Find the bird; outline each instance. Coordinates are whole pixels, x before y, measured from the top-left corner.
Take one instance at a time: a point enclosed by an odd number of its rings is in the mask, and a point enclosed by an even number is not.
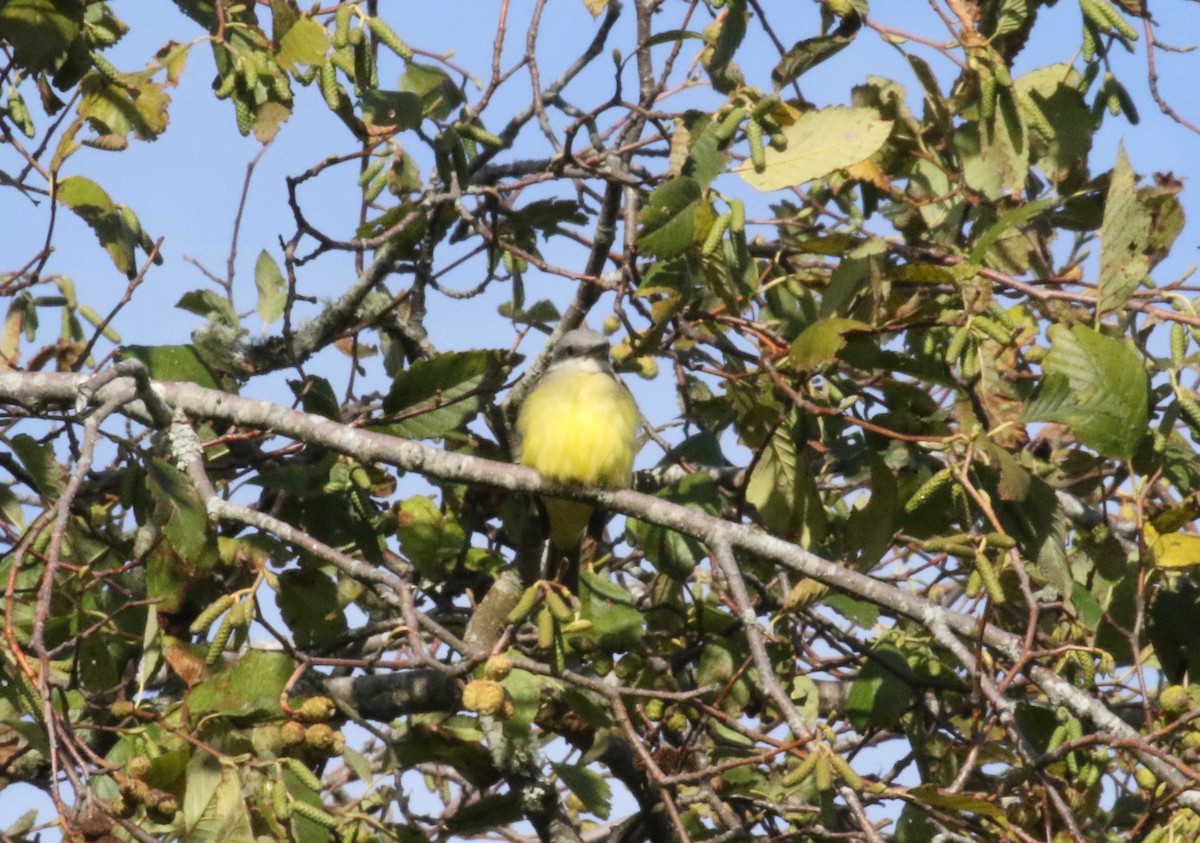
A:
[[[639,444],[640,412],[632,394],[611,365],[609,341],[597,331],[581,327],[564,334],[554,352],[552,361],[520,406],[516,423],[518,463],[558,482],[610,489],[626,488],[631,484],[633,463]],[[578,551],[594,511],[593,504],[548,497],[543,502],[549,524],[550,543],[556,566],[567,560],[562,583],[573,590],[578,576]]]

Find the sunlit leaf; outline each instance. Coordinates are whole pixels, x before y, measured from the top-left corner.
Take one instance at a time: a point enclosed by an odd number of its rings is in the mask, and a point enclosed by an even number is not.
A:
[[[315,20],[309,17],[301,17],[291,26],[280,40],[277,59],[285,68],[295,71],[297,65],[316,65],[324,62],[329,45],[329,38],[324,28]]]
[[[88,119],[100,134],[124,136],[132,132],[140,140],[153,140],[163,133],[168,125],[170,97],[166,92],[164,86],[143,74],[122,74],[115,81],[98,73],[87,77],[82,86],[84,95],[79,107],[79,114]]]
[[[396,376],[384,401],[384,410],[393,418],[388,428],[393,434],[414,439],[432,439],[441,437],[475,417],[486,398],[498,387],[503,376],[504,353],[499,351],[445,352],[432,360],[419,360]]]
[[[1102,312],[1121,308],[1140,284],[1145,281],[1150,267],[1150,260],[1147,254],[1149,244],[1150,220],[1135,188],[1135,178],[1123,147],[1118,150],[1117,162],[1113,170],[1105,205],[1101,234],[1100,278],[1097,307]]]
[[[280,716],[279,697],[295,669],[295,662],[284,653],[250,650],[191,690],[187,697],[188,707],[193,716],[209,713],[243,717],[276,717]]]
[[[639,641],[645,632],[645,619],[640,611],[632,605],[631,597],[625,590],[605,577],[587,570],[580,570],[580,595],[583,605],[580,616],[593,622],[592,632],[597,636],[602,647],[611,651],[628,649]]]
[[[699,183],[690,178],[681,176],[671,180],[654,191],[639,214],[640,229],[637,242],[640,249],[659,258],[670,258],[681,254],[693,244],[702,242],[716,216]]]
[[[769,146],[765,152],[765,169],[758,173],[749,161],[734,169],[752,186],[759,191],[772,191],[800,185],[861,161],[876,153],[886,143],[892,128],[892,122],[881,118],[874,109],[835,107],[800,113],[793,123],[780,129],[787,141],[787,147],[781,151]]]
[[[287,299],[287,285],[279,266],[267,251],[263,250],[258,257],[255,268],[255,281],[258,294],[256,309],[258,314],[265,324],[271,324],[282,316]]]
[[[1083,169],[1089,153],[1097,123],[1078,88],[1080,74],[1069,65],[1055,64],[1035,70],[1016,79],[1014,83],[1019,108],[1026,114],[1037,167],[1058,183]]]
[[[443,580],[449,572],[456,568],[466,540],[466,536],[460,525],[451,517],[444,515],[430,498],[418,495],[403,501],[396,510],[398,530],[401,549],[423,575],[435,581]]]
[[[137,359],[147,366],[151,379],[167,381],[182,381],[191,382],[207,388],[219,388],[216,379],[211,370],[191,345],[176,345],[154,346],[129,345],[121,347],[121,359]]]
[[[816,370],[836,359],[837,353],[844,347],[847,333],[870,331],[872,326],[858,320],[835,317],[831,317],[815,322],[803,331],[792,344],[789,354],[790,361],[798,368],[804,370]]]
[[[134,250],[138,240],[135,233],[131,231],[106,191],[93,181],[83,176],[70,176],[58,184],[57,199],[69,208],[88,224],[121,272],[131,279],[136,273]]]
[[[1140,358],[1126,343],[1081,324],[1068,327],[1056,324],[1049,327],[1051,350],[1045,362],[1046,376],[1040,391],[1023,416],[1024,421],[1052,421],[1068,425],[1082,443],[1109,457],[1127,459],[1132,456],[1138,442],[1147,432],[1148,406],[1147,377]]]
[[[426,115],[434,119],[446,119],[463,100],[463,94],[459,88],[444,71],[436,67],[409,61],[400,80],[399,90],[406,95],[416,95],[419,99],[418,113],[423,110]]]
[[[1177,569],[1194,567],[1200,565],[1200,535],[1190,533],[1178,532],[1160,533],[1148,522],[1144,529],[1146,541],[1155,565],[1160,568]]]

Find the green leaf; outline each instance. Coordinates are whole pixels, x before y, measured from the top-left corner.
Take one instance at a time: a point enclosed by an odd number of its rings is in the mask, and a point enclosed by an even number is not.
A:
[[[1025,702],[1015,705],[1016,725],[1020,728],[1032,745],[1040,752],[1045,752],[1058,725],[1054,709],[1049,705]]]
[[[922,200],[918,210],[922,221],[931,229],[956,230],[967,210],[966,203],[956,196],[952,189],[949,176],[942,168],[929,161],[918,159],[912,163],[909,187],[909,192],[916,198]]]
[[[322,459],[315,461],[301,459],[281,461],[274,465],[263,467],[255,478],[251,481],[268,489],[278,490],[300,499],[316,497],[327,497],[324,491],[330,479],[331,471],[338,462],[336,454],[328,453]]]
[[[444,581],[447,574],[458,567],[458,561],[466,542],[466,535],[458,522],[444,515],[433,501],[428,497],[418,495],[403,501],[397,509],[397,528],[401,550],[422,575],[436,582]]]
[[[1200,674],[1200,625],[1196,625],[1196,619],[1200,614],[1200,591],[1187,579],[1179,579],[1175,585],[1157,592],[1149,609],[1148,636],[1154,648],[1163,672],[1172,684],[1180,683],[1187,679],[1193,682],[1195,677]]]
[[[414,95],[419,98],[418,111],[436,120],[446,120],[464,100],[462,92],[449,76],[439,68],[409,61],[400,80],[399,87],[400,91],[408,95]]]
[[[815,371],[834,361],[839,351],[845,346],[847,333],[872,331],[871,325],[858,320],[838,317],[829,317],[815,322],[803,331],[792,343],[789,353],[789,361],[798,368],[807,371]]]
[[[505,722],[505,731],[510,735],[525,738],[541,707],[542,692],[546,683],[545,678],[529,671],[514,669],[500,682],[508,693],[513,702],[513,713]]]
[[[367,126],[380,127],[393,127],[400,131],[413,129],[419,126],[423,117],[420,98],[414,94],[406,92],[371,90],[362,96],[362,117]]]
[[[186,475],[169,462],[157,456],[151,456],[146,466],[147,487],[156,501],[154,519],[174,551],[194,570],[208,569],[218,560],[217,547],[204,503]]]
[[[271,9],[272,17],[272,34],[277,44],[281,42],[291,29],[300,19],[300,14],[293,0],[270,0],[269,4]]]
[[[832,609],[857,626],[863,629],[869,629],[873,627],[880,615],[879,607],[874,604],[851,598],[845,595],[835,593],[829,595],[823,599],[822,604]]]
[[[498,780],[499,776],[485,746],[476,739],[468,740],[458,736],[452,729],[429,723],[401,721],[394,729],[394,745],[392,749],[396,768],[405,769],[432,762],[448,765],[461,774],[466,781],[482,790],[488,788]]]
[[[729,648],[719,641],[712,640],[706,643],[696,664],[696,683],[700,686],[711,686],[721,689],[732,679],[738,666],[737,661]]]
[[[908,792],[919,802],[944,811],[957,811],[987,817],[1002,822],[1006,821],[1006,815],[1003,809],[992,801],[968,794],[946,791],[942,791],[936,784],[928,783],[915,786]]]
[[[291,26],[279,41],[279,49],[275,59],[288,70],[296,72],[299,65],[317,65],[324,64],[329,44],[329,37],[322,25],[311,17],[302,17]]]
[[[722,145],[720,123],[706,114],[690,112],[684,116],[685,125],[677,123],[676,136],[677,140],[690,140],[687,149],[687,154],[680,168],[683,175],[690,177],[703,187],[708,187],[715,178],[725,172],[729,158],[729,153],[721,150]]]
[[[1049,197],[1026,203],[1004,214],[979,237],[970,254],[969,259],[972,264],[983,265],[991,248],[1003,235],[1035,218],[1045,210],[1057,204],[1057,199]]]
[[[69,47],[79,34],[84,18],[84,5],[78,0],[8,0],[0,6],[0,32],[4,41],[11,46],[16,64],[32,71],[51,70],[56,69],[66,55]]]
[[[294,672],[295,662],[284,653],[250,650],[231,664],[192,688],[186,698],[189,712],[194,717],[207,713],[258,719],[282,716],[278,698]]]
[[[216,762],[208,752],[195,752],[188,766],[187,787],[184,794],[183,808],[184,822],[188,829],[185,839],[197,843],[221,841],[231,843],[256,843],[251,827],[250,817],[243,792],[244,788],[241,771],[237,766]],[[193,780],[197,793],[193,795]],[[207,757],[208,761],[199,761],[203,757]]]
[[[202,316],[214,322],[232,327],[240,327],[240,319],[229,300],[215,291],[202,289],[188,292],[182,295],[176,304],[177,308]]]
[[[208,752],[196,751],[187,766],[187,786],[181,806],[181,820],[185,828],[194,829],[206,815],[210,814],[213,799],[223,775],[222,764]]]
[[[541,299],[525,307],[515,307],[512,301],[502,302],[497,309],[500,315],[519,324],[550,326],[562,317],[558,309],[549,299]]]
[[[281,317],[287,300],[287,284],[277,263],[267,251],[263,249],[257,260],[255,270],[255,281],[258,295],[257,300],[256,311],[265,324],[271,324]]]
[[[257,106],[251,127],[256,139],[265,144],[271,141],[278,132],[283,123],[287,121],[291,114],[291,106],[271,99]],[[284,80],[287,78],[279,75],[278,79]]]
[[[906,57],[914,74],[923,88],[929,121],[945,134],[949,134],[952,126],[952,120],[949,107],[940,89],[937,77],[928,63],[923,59],[910,52]]]
[[[330,829],[293,810],[290,820],[288,839],[297,843],[331,843],[334,839]],[[284,767],[282,779],[287,791],[296,802],[303,802],[324,812],[323,800],[319,791],[313,789],[290,768]],[[213,843],[220,839],[213,837]]]
[[[777,89],[789,85],[804,73],[838,53],[852,42],[856,33],[861,26],[861,18],[856,14],[852,14],[842,19],[837,29],[830,33],[801,40],[795,43],[783,56],[772,71],[772,81]]]
[[[99,133],[126,136],[132,131],[140,140],[154,140],[164,132],[168,124],[170,98],[163,84],[155,82],[144,73],[131,74],[118,74],[115,80],[101,74],[88,75],[83,81],[81,88],[83,95],[79,108],[80,115],[86,118]]]
[[[1174,242],[1182,230],[1185,222],[1183,208],[1178,196],[1179,186],[1169,178],[1163,178],[1161,184],[1138,189],[1139,200],[1150,221],[1147,254],[1151,268],[1165,258]]]
[[[878,563],[891,545],[896,526],[898,492],[896,480],[886,462],[876,454],[871,461],[871,495],[865,506],[854,508],[847,519],[846,528],[847,561],[856,571],[868,571]]]
[[[24,511],[20,500],[12,490],[11,486],[5,484],[0,486],[0,523],[5,523],[16,528],[18,533],[23,532],[25,524]],[[29,438],[27,434],[17,434],[24,437]]]
[[[847,713],[855,728],[860,730],[870,727],[894,727],[910,704],[914,694],[912,682],[915,678],[902,653],[892,647],[882,647],[873,651],[852,685],[846,703]]]
[[[18,838],[34,826],[38,817],[38,809],[34,808],[21,815],[14,823],[4,830],[4,834],[14,839]]]
[[[1017,126],[1010,130],[1010,124],[1002,115],[995,117],[995,128],[981,127],[979,123],[969,122],[955,128],[953,140],[956,148],[963,161],[963,176],[970,187],[994,201],[1021,194],[1024,189],[1029,170],[1026,140],[1020,118],[1008,89],[1000,88],[1001,95],[999,112],[1016,115]]]
[[[797,541],[802,547],[810,547],[822,539],[825,531],[825,513],[814,478],[802,454],[798,453],[795,439],[790,425],[780,425],[760,452],[752,470],[745,491],[746,502],[755,507],[763,525],[774,534]]]
[[[439,438],[469,422],[479,411],[487,397],[499,387],[503,378],[506,353],[498,350],[478,350],[442,354],[432,359],[418,360],[411,367],[397,375],[383,403],[384,411],[395,419],[386,428],[393,434],[412,439],[434,439]]]
[[[189,56],[192,45],[187,43],[181,44],[170,40],[156,53],[155,58],[167,73],[167,84],[172,87],[177,86],[184,70]]]
[[[10,439],[10,447],[28,473],[35,486],[37,493],[49,503],[58,499],[65,487],[65,470],[59,463],[52,446],[39,444],[31,435],[20,433]]]
[[[289,382],[289,386],[296,397],[300,400],[302,408],[305,412],[336,421],[341,421],[341,408],[332,386],[325,378],[309,375],[302,380]]]
[[[112,259],[117,268],[129,278],[133,278],[136,274],[134,251],[138,241],[136,234],[130,229],[109,196],[98,184],[82,176],[72,176],[60,181],[56,195],[58,200],[69,208],[91,228]]]
[[[916,804],[911,802],[905,804],[897,821],[895,839],[897,843],[929,843],[934,840],[939,832],[939,827],[934,824],[926,812],[922,811]]]
[[[210,389],[220,389],[214,374],[197,352],[193,345],[144,346],[131,345],[121,348],[121,359],[139,359],[147,368],[152,379],[173,382],[191,382]]]
[[[610,813],[612,793],[609,784],[595,772],[582,765],[552,762],[552,767],[562,781],[583,804],[587,811],[602,819],[607,819]]]
[[[666,527],[630,518],[627,522],[627,527],[637,547],[641,548],[649,562],[658,570],[677,581],[686,581],[698,563],[708,553],[702,542]],[[721,502],[715,481],[705,474],[696,473],[655,493],[657,497],[713,515],[719,514]]]
[[[1080,442],[1107,457],[1128,460],[1147,431],[1148,413],[1148,386],[1146,372],[1138,355],[1126,342],[1110,337],[1081,324],[1069,328],[1055,324],[1047,330],[1052,345],[1044,367],[1046,376],[1041,389],[1022,417],[1023,422],[1046,421],[1062,423],[1070,427]]]
[[[830,277],[830,282],[820,302],[820,316],[831,317],[847,313],[860,294],[877,288],[883,274],[883,267],[888,251],[887,243],[881,238],[872,236],[863,241],[846,252]],[[854,332],[843,332],[843,338],[855,336]]]
[[[1100,279],[1098,293],[1098,315],[1122,308],[1137,287],[1146,280],[1150,267],[1150,259],[1148,255],[1151,220],[1135,188],[1135,178],[1122,145],[1119,149],[1106,200],[1101,231]]]
[[[702,242],[716,217],[699,183],[692,178],[681,176],[664,183],[651,194],[638,216],[640,228],[636,244],[645,253],[664,259],[680,255],[694,243]]]
[[[787,140],[787,147],[781,151],[769,146],[765,150],[765,168],[760,174],[749,161],[734,169],[755,189],[766,192],[797,186],[867,159],[882,148],[891,133],[892,121],[882,119],[874,109],[835,107],[801,113],[793,123],[780,129]]]
[[[337,585],[327,574],[309,567],[300,567],[283,571],[278,577],[279,585],[277,601],[283,619],[292,633],[296,646],[305,649],[320,646],[346,633],[347,623],[340,604]]]
[[[471,836],[489,833],[502,826],[519,821],[523,816],[519,793],[509,792],[498,794],[490,794],[461,806],[450,816],[446,823],[446,830],[457,839],[464,839]]]
[[[117,640],[105,635],[90,635],[83,638],[76,655],[76,666],[81,684],[90,693],[102,693],[121,680],[115,650],[119,650],[121,655],[126,655],[125,649]],[[124,668],[124,658],[119,667]]]
[[[1033,566],[1028,566],[1037,582],[1047,584],[1064,599],[1071,595],[1075,583],[1066,552],[1067,542],[1067,521],[1052,487],[1041,478],[1024,472],[1025,476],[1020,482],[1013,482],[1021,468],[1011,456],[1001,449],[996,449],[997,460],[1001,469],[1000,495],[1003,502],[999,509],[1006,531],[1020,542],[1023,557],[1033,561]]]
[[[580,570],[580,581],[581,617],[593,622],[592,632],[598,637],[602,648],[611,651],[625,650],[637,645],[645,631],[645,618],[639,609],[633,605],[631,596],[622,588],[605,577],[590,571]]]
[[[576,226],[585,225],[588,219],[576,202],[567,200],[544,199],[532,202],[519,209],[512,211],[504,222],[505,228],[517,223],[539,232],[545,237],[560,233],[564,230],[563,224],[570,223]]]
[[[1073,175],[1086,173],[1086,165],[1097,123],[1078,88],[1080,74],[1068,64],[1055,64],[1032,71],[1014,81],[1018,106],[1026,118],[1036,165],[1056,183],[1062,183]]]
[[[1103,607],[1093,594],[1082,584],[1074,583],[1071,594],[1070,603],[1074,611],[1073,613],[1084,625],[1087,630],[1094,631],[1102,620],[1104,613]]]

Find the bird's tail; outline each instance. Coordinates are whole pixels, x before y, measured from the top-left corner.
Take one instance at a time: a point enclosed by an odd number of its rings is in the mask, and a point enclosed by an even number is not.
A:
[[[550,554],[548,562],[548,576],[559,581],[573,593],[578,593],[579,571],[584,541],[595,508],[591,504],[548,497],[544,502],[549,523],[550,543]]]

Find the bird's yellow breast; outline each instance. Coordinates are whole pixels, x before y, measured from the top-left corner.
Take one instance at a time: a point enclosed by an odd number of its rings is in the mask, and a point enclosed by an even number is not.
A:
[[[635,402],[624,385],[595,361],[579,360],[560,364],[550,370],[525,400],[517,424],[521,445],[520,463],[556,480],[617,489],[629,485],[636,446],[639,417]]]

